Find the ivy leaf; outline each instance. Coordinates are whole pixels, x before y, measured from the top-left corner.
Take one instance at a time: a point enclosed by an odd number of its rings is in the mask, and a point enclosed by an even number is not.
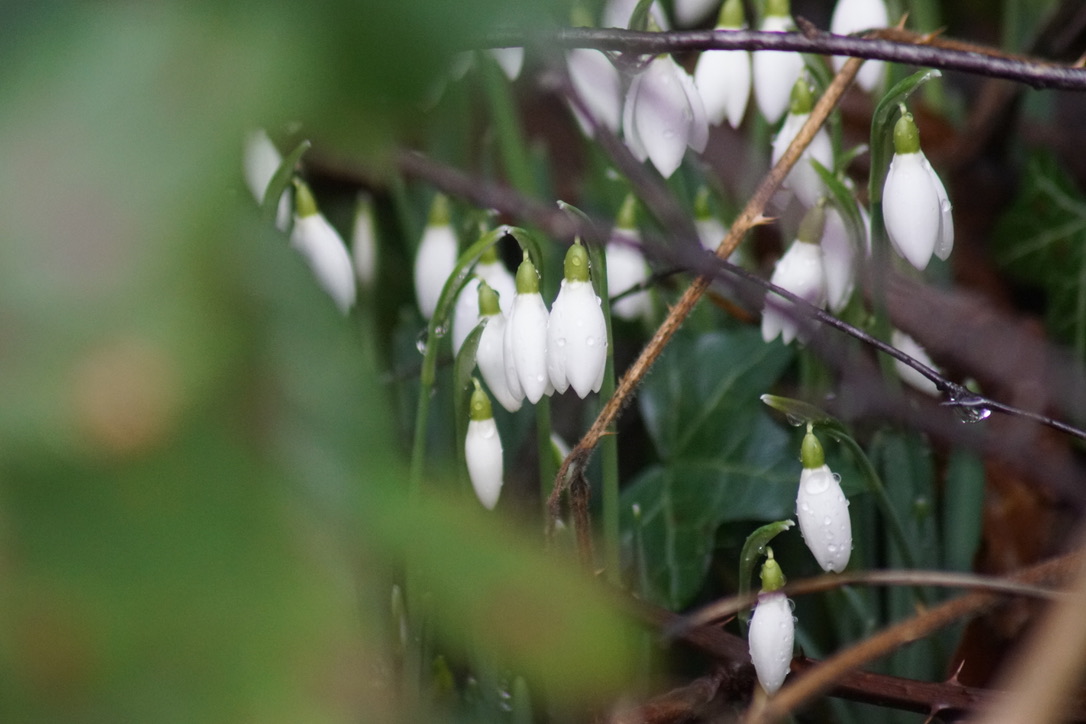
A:
[[[787,517],[794,507],[796,475],[795,446],[788,432],[776,425],[763,410],[758,394],[771,387],[792,358],[791,350],[779,344],[764,345],[757,329],[745,329],[692,336],[679,334],[650,376],[640,399],[642,415],[663,461],[642,472],[623,492],[624,530],[632,530],[632,505],[639,506],[648,597],[675,610],[687,604],[701,586],[712,556],[716,530],[723,522],[739,520],[772,520]]]

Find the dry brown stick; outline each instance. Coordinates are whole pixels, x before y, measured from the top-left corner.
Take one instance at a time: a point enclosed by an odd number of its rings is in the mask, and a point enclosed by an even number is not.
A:
[[[978,614],[998,601],[1001,597],[995,593],[977,592],[951,600],[892,626],[869,638],[830,657],[806,675],[788,683],[756,711],[750,711],[744,721],[748,724],[765,724],[776,721],[814,697],[833,688],[843,675],[871,661],[930,634],[934,631],[964,617]],[[1057,585],[1070,579],[1081,567],[1083,559],[1082,551],[1075,552],[1041,563],[1009,577],[1013,580],[1040,585]]]
[[[549,502],[548,534],[553,533],[554,523],[560,516],[561,494],[567,490],[578,470],[586,465],[593,451],[626,404],[632,400],[634,391],[710,285],[712,278],[704,275],[696,278],[669,313],[634,363],[623,376],[615,392],[607,402],[590,428],[562,463]],[[729,233],[716,250],[718,258],[726,259],[736,248],[749,230],[764,220],[763,212],[770,199],[828,117],[854,78],[862,61],[853,57],[847,61],[816,104],[808,119],[781,159],[769,172],[730,229]]]

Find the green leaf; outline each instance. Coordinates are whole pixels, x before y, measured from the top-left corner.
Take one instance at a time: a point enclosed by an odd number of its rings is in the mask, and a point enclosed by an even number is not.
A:
[[[793,353],[781,344],[765,345],[755,328],[697,335],[679,333],[648,379],[640,398],[641,412],[663,462],[648,468],[623,491],[621,508],[625,517],[623,531],[631,531],[633,504],[639,506],[641,516],[639,532],[643,542],[644,568],[651,599],[675,609],[685,606],[701,586],[712,556],[716,530],[725,521],[782,519],[792,512],[797,478],[796,455],[790,434],[769,419],[758,400],[758,392],[772,386],[791,359]]]
[[[740,555],[738,595],[742,596],[750,591],[752,577],[757,563],[765,553],[767,545],[779,534],[793,528],[796,522],[791,519],[786,519],[767,524],[762,526],[749,535],[745,542]],[[746,623],[749,614],[744,610],[739,613],[740,620]]]
[[[1044,293],[1048,303],[1044,305],[1046,327],[1055,338],[1071,345],[1080,360],[1086,359],[1086,197],[1052,155],[1037,155],[1031,161],[1018,196],[997,225],[994,240],[995,257],[1002,270],[1019,283]]]
[[[261,215],[269,222],[274,222],[278,211],[279,199],[290,184],[296,167],[305,153],[312,145],[309,140],[303,140],[288,155],[284,157],[269,183],[266,189],[264,198],[261,204]]]

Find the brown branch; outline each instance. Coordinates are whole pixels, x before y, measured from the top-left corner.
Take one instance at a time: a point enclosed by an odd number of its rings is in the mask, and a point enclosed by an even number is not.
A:
[[[621,710],[609,719],[609,724],[680,724],[702,717],[711,712],[712,705],[722,684],[727,678],[723,669],[717,668],[711,674],[695,679],[688,684],[656,697],[638,706]]]
[[[486,44],[495,47],[520,46],[535,43],[553,44],[568,48],[583,47],[601,50],[645,55],[700,50],[777,50],[882,60],[916,66],[935,68],[1016,81],[1038,88],[1073,90],[1086,90],[1086,69],[1054,64],[1042,60],[1013,56],[995,48],[964,44],[934,36],[893,29],[875,31],[867,37],[839,36],[808,28],[805,32],[783,33],[746,30],[709,31],[640,32],[610,28],[563,28],[546,35],[529,36],[523,33],[500,33],[490,36]]]
[[[632,400],[634,391],[711,283],[712,276],[700,275],[691,284],[664,320],[638,358],[622,377],[615,391],[588,431],[562,463],[548,505],[550,513],[548,524],[549,533],[560,514],[561,495],[566,490],[575,470],[583,468],[587,463],[593,450],[626,405]],[[772,168],[734,223],[716,251],[716,256],[723,261],[732,253],[749,230],[764,220],[763,214],[766,204],[802,154],[852,81],[861,64],[858,59],[850,59],[835,77],[815,106],[806,122],[779,162]]]

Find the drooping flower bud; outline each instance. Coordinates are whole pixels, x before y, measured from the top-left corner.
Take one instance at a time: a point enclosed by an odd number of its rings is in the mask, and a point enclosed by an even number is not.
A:
[[[763,566],[761,574],[763,585],[751,619],[748,634],[749,652],[760,684],[767,693],[772,694],[780,688],[788,674],[794,646],[794,620],[790,602],[779,589],[784,585],[784,576],[774,558],[772,548],[766,548],[767,559]]]
[[[681,163],[687,147],[699,152],[703,151],[708,141],[708,121],[703,103],[691,77],[667,54],[652,59],[646,68],[634,78],[628,91],[623,113],[623,126],[626,142],[634,156],[641,161],[649,159],[663,177],[669,178]]]
[[[711,50],[703,52],[698,59],[694,74],[695,85],[701,95],[709,122],[718,126],[726,116],[732,128],[738,127],[745,113],[751,90],[751,57],[748,51],[730,51]],[[744,25],[741,0],[726,0],[721,10],[716,29],[720,31],[743,29]]]
[[[598,392],[602,382],[606,364],[608,343],[606,325],[600,299],[595,293],[590,280],[588,253],[578,240],[567,252],[564,267],[564,278],[550,313],[547,337],[547,365],[551,383],[556,391],[563,394],[570,385],[582,399],[590,392]]]
[[[477,380],[473,380],[475,385],[470,401],[469,420],[465,443],[465,458],[472,485],[481,503],[488,509],[493,509],[498,501],[503,483],[503,452],[500,438],[493,416],[489,398],[480,386]]]
[[[952,250],[954,235],[951,205],[943,184],[920,148],[918,130],[911,114],[903,112],[894,129],[895,152],[883,188],[883,209],[886,231],[895,250],[919,270],[925,269],[933,254],[945,260]]]
[[[822,206],[817,204],[810,209],[802,222],[796,238],[785,254],[778,262],[771,279],[772,283],[789,291],[815,306],[822,307],[825,302],[825,275],[822,250],[819,243],[824,229],[825,215]],[[762,337],[768,343],[780,335],[785,344],[800,335],[796,317],[800,313],[792,303],[772,293],[767,293],[762,322]]]
[[[649,277],[649,269],[639,249],[612,240],[607,243],[605,250],[607,265],[607,283],[609,295],[613,298],[646,282]],[[632,320],[650,315],[652,307],[651,300],[647,289],[627,295],[611,305],[613,314],[623,319]],[[636,198],[631,194],[625,200],[616,220],[615,230],[632,239],[640,240],[640,234],[636,226]]]
[[[805,542],[823,570],[830,572],[841,572],[846,568],[851,554],[852,544],[851,522],[849,514],[849,503],[843,492],[838,478],[825,463],[823,449],[810,424],[801,446],[801,461],[803,465],[797,498],[796,509],[800,530]]]
[[[455,268],[458,254],[458,240],[450,222],[447,198],[438,193],[432,204],[428,221],[416,254],[414,269],[414,278],[416,297],[420,311],[424,319],[429,320],[435,310],[445,283]]]
[[[846,35],[862,31],[887,27],[889,23],[888,11],[884,0],[839,0],[832,15],[830,29],[833,34]],[[868,93],[872,92],[880,83],[885,73],[885,62],[875,60],[866,60],[857,74],[856,79],[858,85]],[[839,72],[846,59],[841,56],[833,56],[832,60],[835,73]]]
[[[299,180],[295,180],[296,207],[295,220],[291,236],[291,244],[306,260],[318,282],[332,298],[342,313],[346,315],[355,302],[356,290],[352,260],[340,235],[317,209],[316,202],[307,186]]]
[[[511,388],[506,370],[504,343],[507,319],[500,309],[497,293],[483,280],[478,286],[478,299],[479,315],[487,321],[480,338],[476,354],[476,363],[488,387],[499,403],[509,412],[514,412],[520,409],[524,395],[518,381],[516,388]]]
[[[758,51],[753,54],[753,82],[756,101],[761,113],[769,123],[776,123],[788,108],[791,89],[803,70],[804,62],[800,53],[777,51]],[[764,18],[760,29],[767,32],[788,32],[795,29],[788,0],[769,0]]]
[[[516,395],[518,387],[533,405],[552,389],[547,368],[547,338],[548,312],[539,290],[539,277],[534,265],[526,253],[516,275],[516,293],[505,330],[504,347],[506,375],[510,390]]]
[[[828,170],[833,171],[834,163],[832,144],[825,127],[821,127],[795,164],[782,184],[782,188],[790,189],[805,207],[811,208],[825,192],[825,184],[810,161],[815,160]],[[792,89],[790,110],[779,132],[772,143],[772,165],[777,164],[809,118],[813,105],[811,90],[805,78],[799,78]]]

